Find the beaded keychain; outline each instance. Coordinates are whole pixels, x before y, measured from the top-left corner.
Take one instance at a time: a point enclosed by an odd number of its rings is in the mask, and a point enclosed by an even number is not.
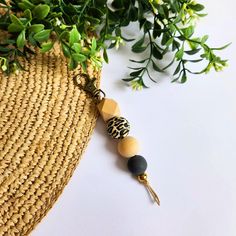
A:
[[[123,157],[128,159],[127,166],[129,171],[136,177],[139,182],[145,186],[155,202],[160,206],[160,201],[158,196],[149,184],[146,172],[147,166],[147,162],[143,156],[138,155],[139,147],[138,142],[133,136],[128,136],[130,129],[130,124],[125,118],[120,116],[120,110],[118,105],[116,101],[112,99],[106,97],[105,92],[95,86],[95,82],[96,78],[89,79],[91,78],[86,74],[74,77],[76,84],[81,87],[85,91],[89,93],[93,98],[99,112],[105,123],[106,123],[108,135],[117,140],[119,139],[117,149],[119,154]],[[85,77],[85,82],[83,86],[82,84],[81,77]]]

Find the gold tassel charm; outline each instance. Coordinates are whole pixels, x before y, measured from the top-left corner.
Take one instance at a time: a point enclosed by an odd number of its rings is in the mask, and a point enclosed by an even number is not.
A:
[[[160,200],[158,196],[151,186],[150,185],[148,181],[147,174],[145,173],[143,174],[142,174],[138,176],[137,177],[139,182],[144,185],[153,199],[160,207]]]

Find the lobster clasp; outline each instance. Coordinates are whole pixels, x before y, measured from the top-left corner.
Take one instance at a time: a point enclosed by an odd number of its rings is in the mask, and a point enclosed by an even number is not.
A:
[[[92,78],[92,79],[86,74],[82,74],[82,78],[83,77],[85,78],[85,82],[83,86],[81,83],[82,82],[77,80],[77,84],[85,91],[89,93],[95,100],[97,102],[99,102],[102,98],[101,99],[101,94],[102,94],[104,98],[106,95],[102,90],[97,88],[95,84],[96,78]]]
[[[83,90],[84,88],[84,91],[91,93],[93,96],[94,94],[94,93],[97,89],[96,85],[95,87],[95,82],[96,78],[92,78],[91,80],[88,76],[85,77],[86,81],[85,84]]]

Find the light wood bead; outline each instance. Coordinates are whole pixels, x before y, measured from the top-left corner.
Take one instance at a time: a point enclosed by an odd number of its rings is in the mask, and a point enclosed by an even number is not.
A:
[[[112,118],[116,116],[119,117],[120,115],[120,111],[119,106],[115,100],[107,98],[104,98],[97,106],[98,109],[102,117],[105,122]]]
[[[131,136],[127,136],[119,141],[118,144],[117,148],[118,152],[122,157],[129,158],[133,156],[137,155],[140,149],[139,143],[138,143],[137,139]]]

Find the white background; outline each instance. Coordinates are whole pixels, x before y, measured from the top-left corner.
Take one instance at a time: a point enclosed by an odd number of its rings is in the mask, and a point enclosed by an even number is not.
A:
[[[208,16],[199,23],[198,30],[199,35],[210,34],[209,44],[219,46],[229,42],[234,43],[220,55],[229,59],[229,67],[222,72],[199,76],[192,76],[187,83],[183,85],[170,83],[170,76],[161,77],[158,84],[154,84],[148,89],[138,92],[134,92],[121,81],[128,71],[127,67],[129,58],[136,56],[130,54],[126,47],[117,52],[110,52],[110,65],[104,65],[101,86],[108,96],[117,100],[121,108],[123,116],[129,120],[132,127],[130,135],[134,136],[140,141],[142,149],[140,153],[147,159],[149,164],[148,171],[151,183],[161,197],[161,207],[152,204],[143,186],[130,176],[122,159],[117,155],[115,143],[106,134],[104,123],[99,119],[93,135],[81,162],[63,193],[53,208],[33,232],[32,236],[145,236],[236,236],[236,80],[235,76],[236,70],[236,16],[235,11],[236,3],[232,0],[219,1],[209,0],[204,3]]]

